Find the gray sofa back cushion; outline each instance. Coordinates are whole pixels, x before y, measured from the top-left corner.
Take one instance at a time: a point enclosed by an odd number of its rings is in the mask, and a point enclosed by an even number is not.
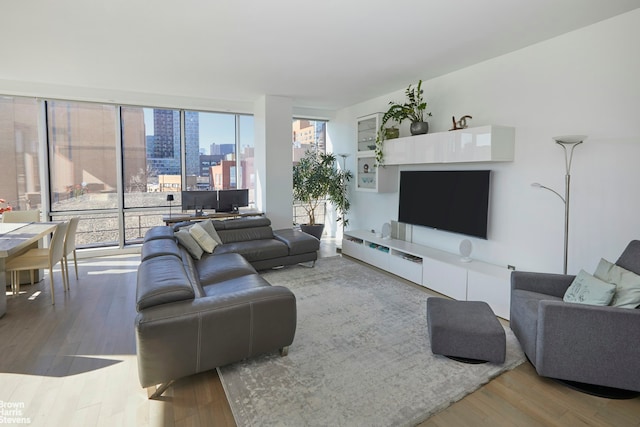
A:
[[[270,226],[262,226],[258,227],[230,229],[218,230],[218,234],[224,244],[235,242],[252,241],[266,239],[273,239],[274,237],[273,232]]]
[[[147,240],[142,247],[141,252],[141,262],[158,256],[169,255],[177,257],[181,257],[180,251],[173,238],[159,238]]]
[[[619,258],[615,264],[625,269],[633,272],[640,275],[640,240],[632,240],[627,246]]]
[[[171,255],[162,255],[147,260],[141,263],[138,270],[137,285],[136,307],[138,311],[158,305],[180,301],[194,299],[195,294],[191,283],[184,269],[182,259]]]

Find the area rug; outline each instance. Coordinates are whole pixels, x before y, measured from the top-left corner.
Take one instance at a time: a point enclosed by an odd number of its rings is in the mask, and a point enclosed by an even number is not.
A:
[[[297,297],[298,322],[295,338],[287,357],[281,357],[277,352],[220,368],[219,373],[236,422],[240,426],[409,426],[417,424],[478,388],[504,371],[515,367],[525,360],[519,344],[510,329],[506,327],[507,351],[505,364],[465,364],[432,354],[427,334],[426,301],[431,294],[384,273],[351,260],[338,256],[319,260],[312,269],[297,266],[267,272],[262,275],[273,285],[289,287]]]

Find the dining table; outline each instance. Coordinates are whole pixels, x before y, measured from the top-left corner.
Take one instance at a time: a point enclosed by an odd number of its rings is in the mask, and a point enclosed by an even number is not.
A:
[[[54,231],[58,222],[33,222],[31,223],[0,223],[0,284],[4,284],[5,288],[3,292],[0,292],[0,318],[6,314],[7,305],[6,294],[6,286],[10,284],[7,279],[5,268],[6,261],[13,256],[19,254],[36,245],[41,246],[43,238]]]

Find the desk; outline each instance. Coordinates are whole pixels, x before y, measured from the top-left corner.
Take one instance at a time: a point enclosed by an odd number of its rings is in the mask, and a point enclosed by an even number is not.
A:
[[[49,222],[43,223],[0,223],[0,283],[3,287],[0,293],[0,318],[6,313],[6,288],[7,278],[5,272],[5,263],[6,259],[25,250],[31,245],[38,242],[45,236],[54,231],[57,223]]]
[[[262,216],[265,214],[263,212],[255,211],[242,211],[237,213],[225,212],[219,212],[208,214],[201,215],[197,216],[180,213],[172,215],[163,215],[162,220],[168,225],[175,223],[186,221],[194,221],[210,219],[224,219],[245,217],[254,216]]]

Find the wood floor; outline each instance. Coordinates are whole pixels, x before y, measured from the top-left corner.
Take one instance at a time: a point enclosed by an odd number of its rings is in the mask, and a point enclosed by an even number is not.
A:
[[[53,271],[56,282],[56,306],[50,304],[48,277],[33,287],[26,285],[18,297],[7,296],[7,314],[0,321],[0,423],[8,425],[27,422],[33,426],[235,426],[234,420],[215,370],[179,380],[158,400],[148,400],[148,391],[141,388],[138,382],[133,325],[135,314],[135,279],[139,256],[129,255],[80,260],[80,281],[71,273],[71,291],[64,293],[58,270]],[[609,400],[583,394],[536,375],[530,364],[526,363],[500,376],[478,390],[421,424],[427,426],[640,426],[640,398],[629,400]],[[320,255],[335,255],[335,248],[324,245]]]

